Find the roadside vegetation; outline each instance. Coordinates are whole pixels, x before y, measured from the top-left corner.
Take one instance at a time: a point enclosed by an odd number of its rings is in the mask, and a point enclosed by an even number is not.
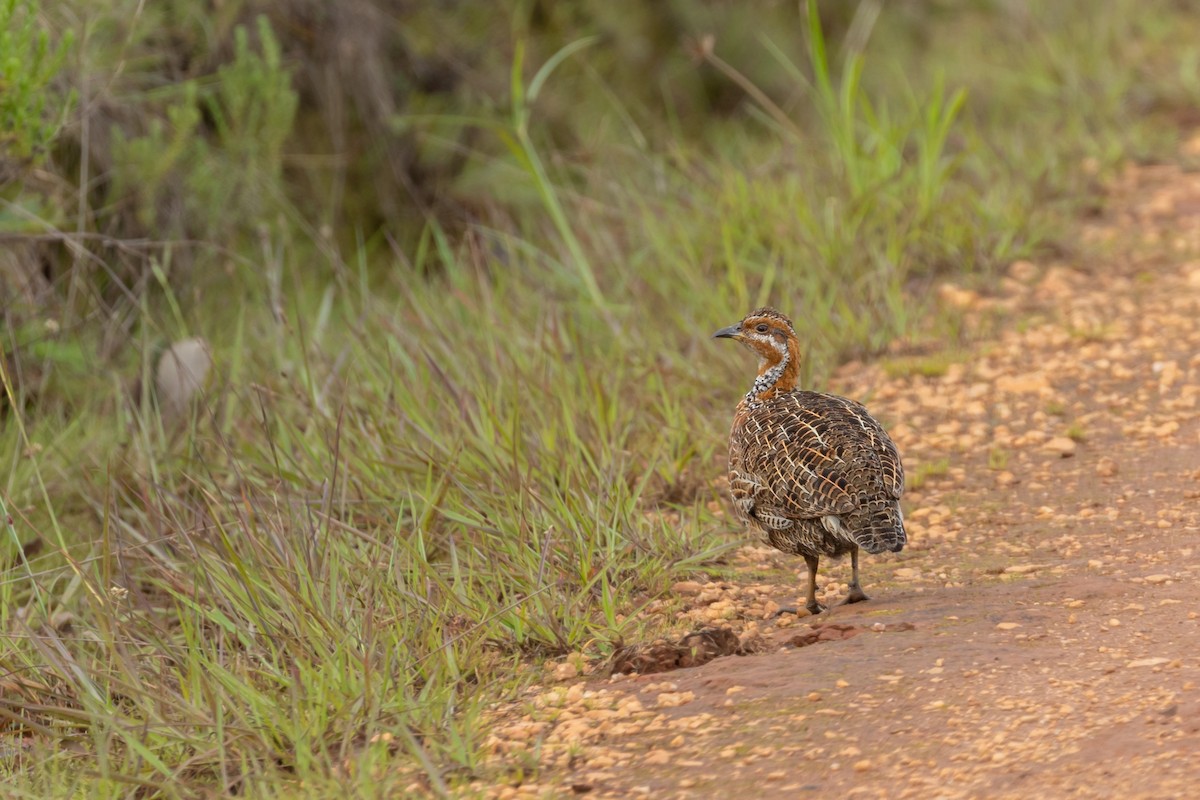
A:
[[[503,3],[501,13],[418,3],[401,14],[368,4],[164,2],[0,0],[0,779],[14,797],[395,796],[415,782],[440,795],[478,774],[488,706],[541,675],[539,664],[572,652],[596,659],[647,633],[641,611],[682,575],[714,567],[739,539],[720,512],[723,450],[731,410],[751,376],[744,355],[709,343],[710,332],[768,301],[793,315],[807,347],[806,380],[819,387],[836,364],[957,330],[931,290],[945,279],[986,289],[1015,259],[1053,259],[1078,216],[1103,210],[1103,186],[1128,160],[1166,157],[1200,108],[1200,24],[1177,2],[936,3],[678,4]],[[190,336],[207,340],[214,367],[202,393],[179,415],[154,388],[164,348]]]

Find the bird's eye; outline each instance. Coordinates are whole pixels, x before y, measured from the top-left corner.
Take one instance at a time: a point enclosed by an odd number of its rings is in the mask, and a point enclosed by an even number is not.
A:
[[[760,324],[756,326],[756,330],[760,333],[766,333],[768,330],[768,324]]]

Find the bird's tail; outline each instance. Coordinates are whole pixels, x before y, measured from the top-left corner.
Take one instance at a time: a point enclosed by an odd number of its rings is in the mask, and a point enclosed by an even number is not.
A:
[[[897,552],[902,550],[907,540],[902,511],[897,501],[892,501],[872,508],[865,513],[861,525],[857,527],[855,538],[861,548],[872,554],[876,554],[886,551]]]

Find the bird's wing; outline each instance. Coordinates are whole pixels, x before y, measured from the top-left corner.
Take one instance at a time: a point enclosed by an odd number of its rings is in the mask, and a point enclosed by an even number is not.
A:
[[[797,392],[779,396],[741,417],[735,429],[736,446],[731,449],[731,487],[737,509],[746,516],[753,516],[772,527],[771,520],[780,520],[786,528],[788,519],[808,519],[849,513],[857,507],[857,497],[863,488],[882,489],[895,498],[903,491],[903,471],[896,448],[877,421],[858,403],[831,395],[808,392]]]
[[[904,491],[905,478],[902,462],[895,444],[879,422],[869,413],[865,406],[852,400],[831,395],[822,395],[831,401],[835,401],[841,404],[847,413],[861,429],[861,435],[857,437],[863,446],[875,453],[879,460],[879,466],[885,487],[892,498],[899,499]]]

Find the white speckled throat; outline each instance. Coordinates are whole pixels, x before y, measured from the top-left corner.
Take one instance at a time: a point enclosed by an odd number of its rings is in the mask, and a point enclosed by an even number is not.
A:
[[[781,353],[781,360],[772,367],[758,375],[745,397],[747,403],[752,407],[762,402],[759,398],[762,394],[774,386],[783,374],[790,361],[790,355],[786,344],[781,345],[772,340],[772,345]]]

